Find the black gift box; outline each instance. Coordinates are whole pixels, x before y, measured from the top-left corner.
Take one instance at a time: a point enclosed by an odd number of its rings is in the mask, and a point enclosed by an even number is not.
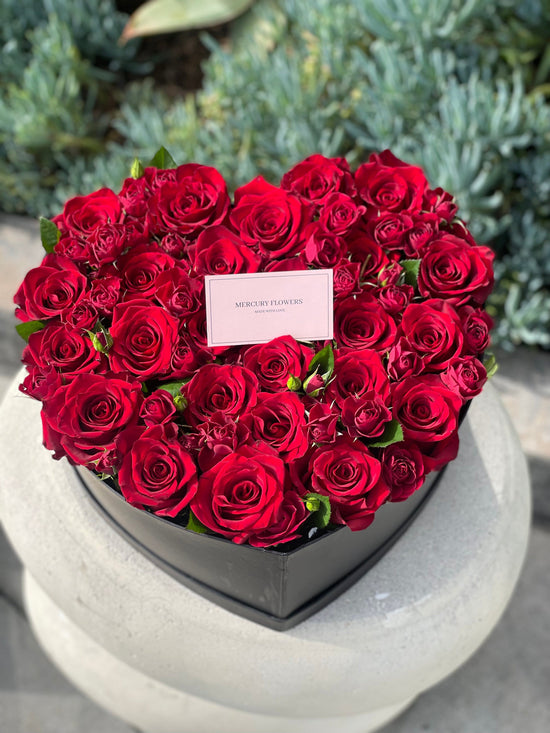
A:
[[[77,467],[76,471],[98,510],[136,547],[156,564],[186,586],[222,607],[245,618],[276,630],[286,630],[296,625],[324,607],[360,578],[394,543],[410,523],[441,478],[442,472],[430,474],[423,486],[404,502],[384,504],[377,512],[374,522],[365,530],[353,532],[347,527],[339,527],[287,551],[274,548],[256,548],[246,545],[238,545],[224,538],[193,532],[169,520],[131,506],[116,490],[85,468]]]

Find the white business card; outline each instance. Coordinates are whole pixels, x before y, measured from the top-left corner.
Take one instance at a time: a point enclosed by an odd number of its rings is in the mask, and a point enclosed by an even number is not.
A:
[[[288,334],[299,340],[324,340],[333,338],[333,269],[295,271],[248,273],[214,276],[205,276],[205,286],[208,347],[265,343],[277,337]]]

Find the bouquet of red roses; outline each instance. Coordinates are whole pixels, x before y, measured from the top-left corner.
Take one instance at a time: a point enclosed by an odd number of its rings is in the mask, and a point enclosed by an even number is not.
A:
[[[380,505],[405,499],[421,486],[427,473],[441,468],[458,454],[458,411],[481,389],[494,365],[482,362],[492,320],[482,308],[493,285],[492,251],[475,243],[448,192],[430,188],[421,169],[398,160],[389,150],[373,156],[353,173],[344,159],[313,155],[289,170],[277,187],[258,177],[237,190],[232,203],[223,178],[215,168],[194,164],[176,166],[163,148],[147,168],[137,161],[118,195],[106,188],[68,201],[59,217],[41,220],[41,239],[47,252],[41,265],[27,274],[15,297],[20,334],[29,341],[22,356],[29,372],[20,390],[42,402],[44,446],[73,464],[85,466],[110,481],[132,506],[171,518],[190,529],[215,533],[236,542],[267,548],[311,535],[313,526],[346,525],[355,531],[368,527]],[[208,347],[203,276],[312,269],[333,269],[334,341],[304,342],[283,334],[267,343],[235,347]]]

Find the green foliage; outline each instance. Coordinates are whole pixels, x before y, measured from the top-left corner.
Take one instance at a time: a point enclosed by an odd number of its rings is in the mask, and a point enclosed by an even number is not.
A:
[[[313,152],[346,156],[353,166],[365,160],[372,151],[390,147],[400,157],[423,166],[431,183],[453,192],[476,238],[496,248],[497,287],[488,307],[499,320],[495,338],[507,348],[522,342],[550,347],[550,50],[547,42],[550,8],[547,0],[414,0],[314,0],[259,0],[250,11],[232,24],[232,43],[221,46],[206,38],[212,54],[205,64],[203,89],[193,97],[168,100],[147,81],[124,88],[122,103],[110,125],[114,135],[97,152],[92,145],[106,127],[88,112],[98,92],[98,50],[92,58],[74,29],[54,32],[52,21],[40,20],[40,34],[28,36],[33,0],[8,1],[0,11],[0,30],[4,51],[0,71],[8,84],[0,99],[0,144],[4,146],[0,167],[0,195],[5,208],[50,214],[55,202],[47,190],[55,188],[55,201],[108,184],[118,186],[135,156],[148,161],[152,151],[165,144],[176,160],[215,164],[233,189],[259,173],[276,183],[286,169]],[[42,91],[31,70],[35,52],[45,66],[48,43],[59,50],[51,56],[57,75],[46,77]],[[60,4],[77,11],[77,0],[50,0],[48,11],[64,19]],[[49,100],[55,77],[64,94],[55,105]],[[42,128],[48,130],[49,146],[43,147]],[[67,156],[62,134],[71,135]],[[15,132],[13,145],[7,140],[10,124]],[[28,119],[40,119],[34,130]],[[25,69],[20,79],[13,68]]]

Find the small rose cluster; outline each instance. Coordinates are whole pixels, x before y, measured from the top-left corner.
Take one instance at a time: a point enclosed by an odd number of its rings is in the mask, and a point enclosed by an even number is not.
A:
[[[488,373],[481,359],[489,341],[491,320],[482,307],[493,285],[492,251],[476,243],[458,218],[452,197],[441,189],[430,189],[422,171],[384,150],[352,172],[344,159],[312,155],[286,173],[277,187],[259,177],[237,190],[232,203],[222,176],[213,167],[191,164],[165,169],[147,167],[125,181],[118,195],[107,188],[71,199],[53,222],[42,221],[46,255],[41,265],[27,274],[15,297],[20,332],[29,338],[22,358],[29,372],[20,389],[42,402],[44,444],[55,455],[109,476],[130,504],[255,547],[275,546],[307,535],[313,523],[366,528],[383,502],[404,500],[422,485],[426,473],[439,469],[457,455],[459,410],[482,389]],[[207,347],[203,290],[204,275],[304,269],[332,268],[334,276],[334,343],[304,343],[287,334],[261,345],[221,348]]]

